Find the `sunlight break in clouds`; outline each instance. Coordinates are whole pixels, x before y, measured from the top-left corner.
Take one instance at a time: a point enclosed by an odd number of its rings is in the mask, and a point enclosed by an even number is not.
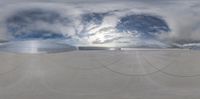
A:
[[[47,3],[45,0],[41,2],[37,1],[26,1],[25,0],[23,4],[16,0],[11,3],[11,1],[7,1],[5,2],[1,1],[0,4],[6,5],[2,7],[0,19],[1,20],[0,35],[1,40],[6,40],[10,41],[17,40],[30,40],[35,39],[52,40],[62,40],[62,42],[77,46],[97,46],[120,47],[124,46],[127,47],[154,47],[163,48],[176,47],[195,46],[199,46],[200,36],[199,31],[200,21],[199,17],[200,17],[199,8],[198,10],[199,3],[194,1],[170,1],[160,2],[156,0],[149,2],[148,0],[122,1],[117,1],[113,4],[112,1],[100,1],[98,0],[79,4],[75,3],[81,1],[65,1],[69,3],[58,3],[64,1],[52,1],[51,3]],[[100,2],[97,4],[93,5],[94,2]],[[6,4],[9,2],[11,4]]]

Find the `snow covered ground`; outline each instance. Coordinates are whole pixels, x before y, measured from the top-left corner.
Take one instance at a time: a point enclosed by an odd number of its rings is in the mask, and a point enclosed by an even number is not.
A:
[[[200,37],[199,33],[200,19],[200,2],[196,0],[142,0],[72,0],[0,0],[0,86],[0,99],[199,99],[200,87]]]

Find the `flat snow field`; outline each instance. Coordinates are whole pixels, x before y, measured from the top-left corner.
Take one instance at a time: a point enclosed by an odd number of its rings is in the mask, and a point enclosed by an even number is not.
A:
[[[29,54],[0,52],[0,99],[189,99],[187,98],[198,99],[200,90],[200,51],[184,50],[131,50],[101,51],[103,50],[95,51],[74,51],[61,53],[45,54]]]

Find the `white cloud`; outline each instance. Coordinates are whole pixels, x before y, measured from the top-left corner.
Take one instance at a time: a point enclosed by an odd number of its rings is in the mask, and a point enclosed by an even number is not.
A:
[[[107,17],[105,17],[104,21],[101,26],[97,28],[92,30],[96,33],[103,27],[114,27],[121,16],[129,14],[138,13],[145,13],[154,14],[160,16],[167,21],[168,24],[171,29],[170,33],[166,35],[162,35],[162,38],[164,38],[171,42],[176,41],[181,41],[179,40],[188,41],[200,41],[200,1],[196,0],[192,1],[184,0],[124,0],[96,0],[42,0],[0,0],[0,5],[5,5],[1,7],[0,14],[1,27],[0,28],[0,38],[3,39],[5,38],[6,32],[3,22],[7,17],[12,15],[14,12],[25,9],[40,8],[55,11],[61,13],[61,15],[71,17],[74,23],[67,27],[57,24],[49,26],[45,26],[47,25],[43,23],[43,27],[52,29],[53,27],[57,28],[52,30],[57,31],[64,33],[68,33],[71,35],[76,35],[76,30],[80,31],[81,27],[83,27],[80,21],[80,14],[87,12],[107,12],[109,11],[113,13]],[[80,42],[87,42],[87,37],[85,40]],[[94,37],[93,39],[92,43],[96,40]],[[114,35],[113,32],[108,35]],[[101,35],[101,42],[103,40]],[[128,37],[125,34],[124,37]],[[79,37],[73,37],[77,39]],[[74,28],[80,28],[79,29]],[[87,31],[90,32],[92,31]],[[101,34],[96,34],[99,35]]]

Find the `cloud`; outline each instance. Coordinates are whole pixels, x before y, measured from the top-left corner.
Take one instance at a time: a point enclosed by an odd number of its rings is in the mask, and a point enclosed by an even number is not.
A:
[[[63,18],[71,20],[62,24],[62,22],[51,23],[43,21],[49,16],[45,16],[44,20],[36,19],[35,20],[28,17],[29,21],[27,21],[26,26],[23,27],[22,23],[13,22],[11,25],[16,26],[22,26],[19,30],[15,33],[22,33],[22,31],[28,33],[32,30],[39,31],[39,30],[52,31],[49,33],[54,33],[62,35],[66,37],[66,42],[75,43],[78,45],[83,45],[114,46],[155,46],[168,47],[174,44],[183,44],[200,43],[200,1],[176,0],[167,0],[163,1],[159,0],[127,0],[123,1],[119,0],[69,0],[44,0],[40,1],[34,0],[0,0],[0,5],[4,5],[0,11],[0,19],[1,23],[0,30],[0,39],[8,39],[12,38],[12,33],[8,32],[8,27],[6,21],[9,18],[17,15],[21,11],[30,11],[35,9],[47,11],[42,14],[50,12],[57,13],[62,17],[53,18],[59,20]],[[138,21],[143,23],[141,24],[136,24],[134,20],[131,24],[137,25],[141,25],[146,22],[151,22],[150,25],[152,26],[137,26],[139,27],[144,30],[148,28],[149,31],[155,32],[157,39],[142,39],[138,38],[136,34],[141,33],[137,29],[130,31],[118,31],[116,27],[119,23],[121,19],[127,16],[133,16],[135,15],[146,15],[161,19],[166,22],[166,24],[170,31],[165,31],[159,34],[158,31],[153,31],[153,27],[154,28],[164,29],[167,27],[157,26],[161,23],[156,23],[156,21],[148,21],[149,19],[147,17],[146,21]],[[147,34],[147,31],[142,31],[143,34]],[[158,24],[154,26],[151,24]],[[23,18],[24,14],[20,17]],[[45,31],[43,36],[46,35]],[[147,42],[152,42],[151,44]]]

